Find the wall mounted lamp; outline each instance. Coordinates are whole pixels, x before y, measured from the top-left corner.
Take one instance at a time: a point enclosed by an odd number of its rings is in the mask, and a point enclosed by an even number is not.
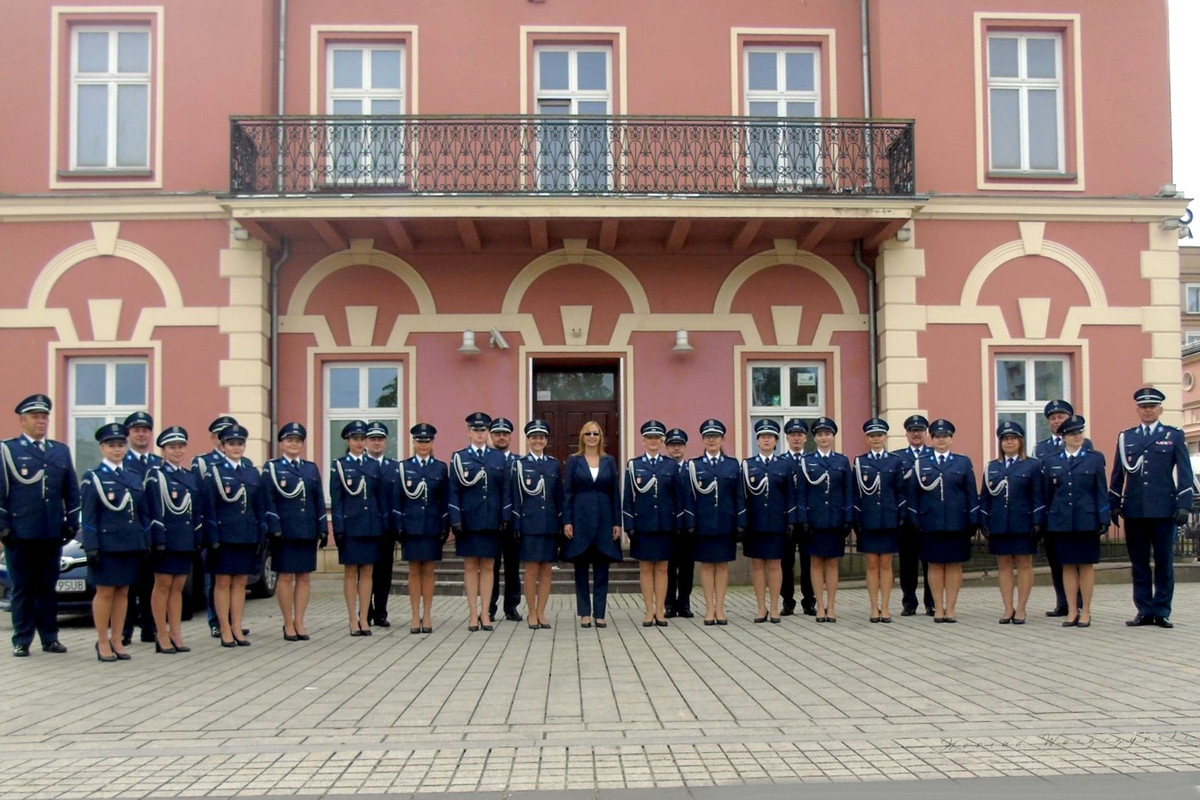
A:
[[[468,330],[463,332],[462,345],[458,348],[458,352],[465,355],[475,355],[481,352],[479,348],[476,344],[474,331]]]
[[[676,330],[675,341],[673,351],[677,353],[683,353],[692,352],[695,348],[690,344],[688,330]]]

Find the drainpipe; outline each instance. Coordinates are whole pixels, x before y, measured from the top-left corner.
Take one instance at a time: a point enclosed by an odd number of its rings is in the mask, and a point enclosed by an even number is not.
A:
[[[861,26],[862,54],[862,70],[864,101],[864,115],[868,120],[872,117],[871,77],[870,70],[870,46],[869,23],[869,0],[861,0],[860,20]]]
[[[862,245],[863,241],[860,237],[855,243],[854,256],[855,262],[867,276],[868,322],[870,370],[869,374],[870,384],[871,417],[879,416],[879,376],[877,351],[876,273],[874,269],[865,262],[862,256]]]
[[[279,0],[278,11],[278,30],[277,35],[279,47],[277,58],[277,90],[276,113],[281,118],[285,113],[286,67],[286,54],[288,7],[288,0]],[[286,128],[281,121],[278,126],[277,159],[277,191],[283,193],[285,189],[285,142]]]
[[[278,363],[279,353],[278,337],[279,333],[279,272],[291,255],[291,244],[289,238],[282,238],[281,250],[277,258],[270,264],[269,289],[270,317],[270,389],[271,393],[270,410],[270,429],[267,433],[268,442],[273,438],[279,424],[279,367]]]

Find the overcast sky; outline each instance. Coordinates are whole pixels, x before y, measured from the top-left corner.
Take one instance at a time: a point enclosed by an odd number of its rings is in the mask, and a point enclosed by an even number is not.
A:
[[[1200,88],[1200,0],[1169,0],[1170,8],[1171,50],[1172,126],[1174,157],[1174,182],[1187,197],[1200,198]],[[1193,237],[1180,243],[1200,246],[1200,220],[1192,223]],[[1190,209],[1200,215],[1200,202],[1193,200]]]

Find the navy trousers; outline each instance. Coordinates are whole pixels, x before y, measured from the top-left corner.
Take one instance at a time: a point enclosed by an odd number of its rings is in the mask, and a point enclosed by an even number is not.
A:
[[[665,605],[666,609],[677,612],[690,611],[690,596],[693,590],[695,565],[694,556],[694,538],[678,531],[672,536],[670,557],[668,561],[668,584]]]
[[[501,553],[494,563],[493,585],[489,608],[489,615],[494,618],[497,614],[501,580],[503,577],[504,589],[503,611],[507,614],[516,614],[519,610],[523,586],[520,571],[520,542],[510,531],[501,534]]]
[[[925,608],[931,610],[936,607],[928,581],[928,563],[919,560],[920,538],[918,534],[902,529],[899,539],[899,576],[902,593],[902,608],[915,610],[918,606],[917,589],[919,572],[925,584],[922,599]]]
[[[1126,543],[1131,562],[1133,598],[1139,616],[1169,617],[1171,613],[1174,584],[1174,547],[1177,529],[1172,519],[1135,519],[1125,518]],[[1153,574],[1150,565],[1151,555],[1154,561]]]
[[[598,559],[592,562],[580,560],[574,564],[577,607],[577,616],[582,617],[592,616],[598,619],[605,619],[609,581],[610,566],[608,560]],[[588,566],[592,568],[595,581],[589,586]]]
[[[388,600],[391,592],[394,569],[395,549],[395,542],[394,533],[387,532],[381,537],[379,558],[373,566],[372,577],[372,596],[368,612],[368,622],[388,621]]]
[[[5,550],[12,591],[11,600],[11,613],[14,632],[12,638],[13,645],[32,645],[35,629],[43,645],[58,641],[56,582],[59,574],[62,545],[58,540],[16,540]]]
[[[799,549],[801,600],[803,609],[815,609],[816,601],[811,574],[811,558],[803,549],[803,544],[797,536],[794,540],[786,540],[781,562],[782,578],[780,593],[784,609],[793,611],[796,605],[795,596],[795,566]]]

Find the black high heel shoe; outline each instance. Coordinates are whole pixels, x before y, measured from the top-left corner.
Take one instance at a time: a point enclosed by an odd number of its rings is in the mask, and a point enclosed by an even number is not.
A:
[[[286,630],[286,624],[282,627],[283,635],[283,639],[286,641],[291,642],[300,641],[298,634],[294,635],[289,635]]]
[[[167,648],[163,648],[156,638],[155,643],[155,650],[156,654],[177,654],[178,650],[174,646]]]
[[[115,654],[107,657],[102,655],[99,650],[98,643],[94,645],[97,658],[98,661],[106,663],[115,662],[118,660]]]
[[[119,661],[127,661],[132,660],[132,656],[126,652],[119,652],[115,651],[115,647],[113,647],[115,658]],[[112,643],[110,640],[110,647],[112,647]]]
[[[177,653],[182,653],[191,652],[191,648],[183,645],[176,642],[172,639],[172,644]]]

